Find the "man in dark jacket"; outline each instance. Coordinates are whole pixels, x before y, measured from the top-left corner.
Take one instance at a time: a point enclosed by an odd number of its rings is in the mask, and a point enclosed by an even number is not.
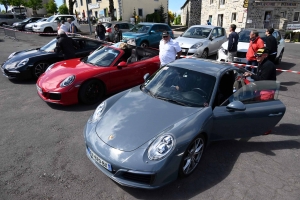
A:
[[[119,26],[120,25],[116,24],[114,26],[115,31],[114,29],[114,37],[113,42],[116,43],[120,42],[122,39],[122,32],[119,28]]]
[[[270,28],[266,30],[266,46],[269,50],[269,54],[268,59],[274,63],[275,65],[276,54],[277,56],[278,43],[276,39],[272,34],[273,34],[274,30],[273,28]]]
[[[249,76],[256,81],[265,80],[276,80],[276,69],[274,63],[273,63],[267,59],[269,50],[268,49],[264,47],[259,49],[258,50],[255,55],[256,58],[258,63],[257,73],[256,75],[251,73],[252,72],[246,72],[245,71],[244,76],[248,77]]]
[[[75,48],[79,48],[79,45],[71,38],[67,36],[63,30],[58,30],[58,33],[59,37],[57,41],[56,46],[54,50],[54,52],[58,53],[62,51],[64,55],[64,59],[71,59],[76,57],[75,54]]]
[[[235,24],[231,24],[229,29],[231,33],[229,34],[228,41],[228,62],[233,62],[233,58],[237,55],[237,48],[239,37],[239,35],[235,32],[236,26]]]
[[[98,39],[101,40],[105,40],[105,38],[106,28],[103,26],[101,21],[99,19],[98,24],[95,29],[95,30],[97,33]]]

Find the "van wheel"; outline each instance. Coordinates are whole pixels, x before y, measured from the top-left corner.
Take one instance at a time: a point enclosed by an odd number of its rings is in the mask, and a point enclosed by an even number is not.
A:
[[[53,31],[53,29],[49,27],[48,27],[44,29],[44,33],[52,33]]]

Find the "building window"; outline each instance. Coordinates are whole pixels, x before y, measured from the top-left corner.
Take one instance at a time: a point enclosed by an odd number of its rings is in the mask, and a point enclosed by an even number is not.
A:
[[[225,5],[225,0],[221,0],[219,1],[220,5],[220,6]]]
[[[213,4],[214,2],[214,0],[210,0],[210,4]]]
[[[75,4],[75,5],[77,9],[78,5],[77,0]]]
[[[81,0],[80,1],[81,6],[83,6],[83,1]]]
[[[236,22],[236,15],[237,17],[236,13],[232,13],[231,23],[232,22]]]
[[[138,12],[138,16],[141,16],[142,18],[143,14],[143,9],[140,9],[139,7]]]
[[[283,18],[287,17],[286,16],[286,11],[284,11],[280,13],[280,16]]]
[[[223,25],[223,14],[219,14],[218,17],[217,26],[218,26],[222,27]]]
[[[271,11],[267,11],[266,10],[264,19],[267,23],[268,22],[271,20]]]
[[[298,22],[299,20],[299,14],[300,12],[294,12],[293,20],[294,22]]]
[[[159,9],[154,9],[154,12],[159,12]]]
[[[213,23],[212,22],[212,15],[209,15],[209,19],[208,17],[209,22]]]
[[[91,0],[87,0],[88,5],[90,2],[91,4]]]

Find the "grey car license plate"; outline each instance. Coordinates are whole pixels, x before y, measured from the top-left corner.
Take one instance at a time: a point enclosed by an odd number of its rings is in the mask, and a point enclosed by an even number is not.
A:
[[[91,158],[97,162],[98,163],[105,168],[110,171],[112,171],[112,167],[111,164],[102,159],[97,155],[90,149],[88,148]]]

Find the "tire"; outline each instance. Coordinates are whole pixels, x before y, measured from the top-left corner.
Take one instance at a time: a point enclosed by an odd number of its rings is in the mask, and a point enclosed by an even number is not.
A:
[[[148,42],[144,41],[139,45],[144,48],[145,48],[149,46]]]
[[[53,29],[49,27],[48,27],[44,29],[44,33],[52,33],[53,31]]]
[[[4,22],[5,23],[1,23],[0,26],[3,26],[8,24]]]
[[[208,51],[209,50],[205,49],[202,54],[201,57],[202,58],[207,59],[208,55]]]
[[[192,174],[198,165],[202,157],[206,143],[206,142],[205,138],[203,134],[200,134],[189,144],[185,152],[184,152],[182,160],[178,172],[179,170],[179,176],[182,178],[189,176],[191,174]]]
[[[79,99],[82,103],[90,105],[99,102],[100,100],[104,95],[104,86],[102,82],[98,80],[93,79],[86,82],[80,87],[79,94]]]
[[[277,64],[277,65],[281,63],[282,58],[284,50],[282,50],[279,56],[277,56],[279,57],[275,59],[275,64]]]
[[[38,79],[40,75],[42,75],[49,66],[50,64],[47,62],[41,61],[43,62],[40,62],[36,63],[32,69],[32,75],[34,79]]]

